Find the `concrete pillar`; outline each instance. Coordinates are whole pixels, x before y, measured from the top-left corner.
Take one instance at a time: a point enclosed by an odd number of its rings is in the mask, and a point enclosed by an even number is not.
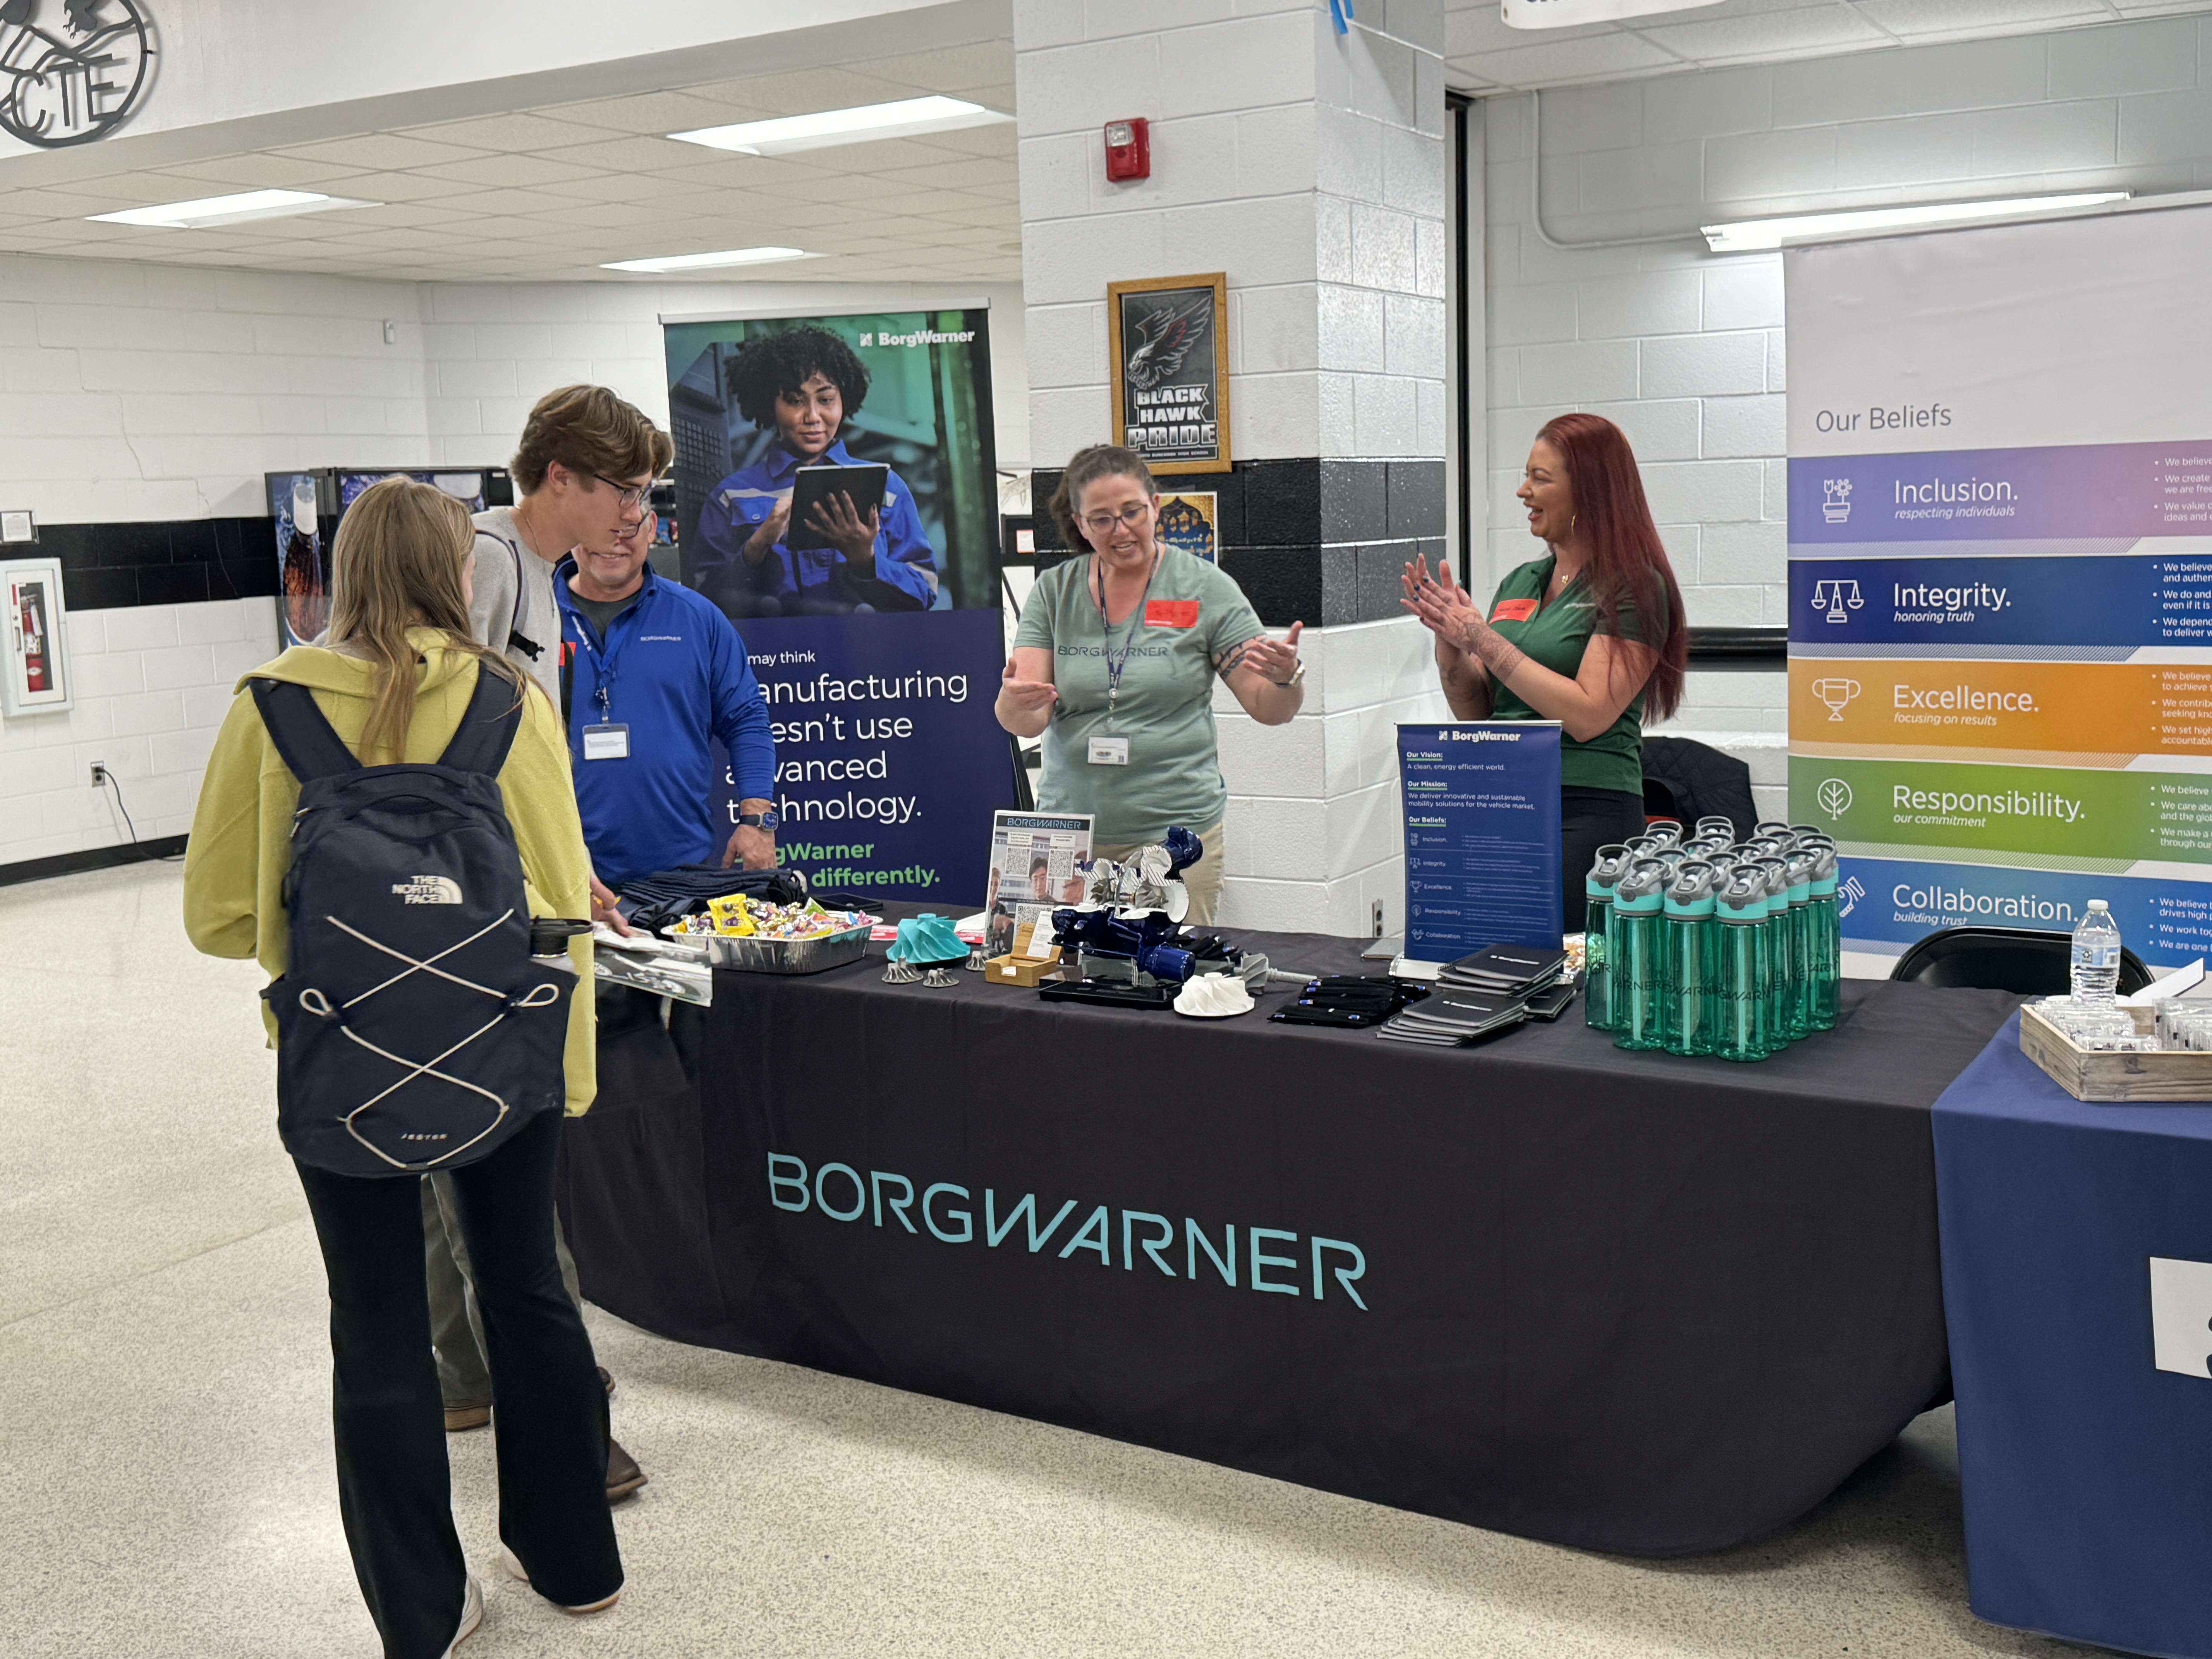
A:
[[[1014,0],[1034,495],[1040,511],[1069,454],[1111,436],[1105,293],[1109,281],[1226,270],[1232,471],[1172,480],[1220,497],[1222,559],[1271,628],[1304,621],[1309,690],[1304,714],[1288,728],[1258,728],[1218,692],[1224,763],[1231,791],[1224,923],[1350,934],[1368,933],[1376,899],[1393,933],[1401,925],[1402,847],[1392,725],[1443,716],[1425,635],[1397,606],[1397,571],[1416,550],[1435,558],[1446,545],[1448,252],[1443,0],[1358,0],[1348,32],[1339,35],[1322,0]],[[1102,130],[1108,120],[1141,116],[1151,121],[1152,178],[1122,185],[1106,181]],[[1041,518],[1040,556],[1062,550]]]

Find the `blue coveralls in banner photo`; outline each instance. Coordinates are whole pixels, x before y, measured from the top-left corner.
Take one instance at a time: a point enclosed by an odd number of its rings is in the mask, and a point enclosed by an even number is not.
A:
[[[1010,749],[993,713],[1003,653],[1003,629],[997,611],[959,611],[924,617],[878,615],[753,620],[744,625],[750,659],[768,703],[775,744],[779,849],[782,866],[803,871],[815,888],[957,906],[962,915],[980,907],[986,890],[993,811],[1012,805]],[[738,798],[726,763],[714,811],[726,838]]]

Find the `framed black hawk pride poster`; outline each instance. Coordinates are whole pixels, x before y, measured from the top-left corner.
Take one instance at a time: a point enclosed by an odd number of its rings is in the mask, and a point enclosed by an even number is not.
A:
[[[1231,462],[1225,273],[1109,283],[1108,305],[1115,442],[1139,453],[1156,475],[1226,471]]]

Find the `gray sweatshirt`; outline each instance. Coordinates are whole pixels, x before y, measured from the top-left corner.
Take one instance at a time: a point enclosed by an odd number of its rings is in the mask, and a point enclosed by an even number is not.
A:
[[[471,610],[471,631],[478,642],[501,651],[544,689],[556,710],[560,708],[559,653],[562,629],[552,583],[556,562],[540,557],[522,538],[511,509],[501,507],[472,516],[477,532],[473,552],[473,599]],[[507,641],[512,631],[536,643],[541,649],[535,659]],[[517,571],[520,574],[520,600],[517,602]]]

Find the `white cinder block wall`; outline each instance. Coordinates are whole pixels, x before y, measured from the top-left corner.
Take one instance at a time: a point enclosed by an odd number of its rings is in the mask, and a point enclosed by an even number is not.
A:
[[[997,440],[1002,468],[1028,465],[1023,306],[1012,285],[672,284],[429,285],[0,255],[0,503],[56,524],[259,516],[266,512],[263,473],[301,466],[502,463],[511,455],[531,402],[567,380],[602,380],[665,420],[666,395],[659,313],[992,301]],[[67,630],[75,708],[0,721],[0,866],[127,842],[113,795],[88,785],[93,760],[112,768],[141,841],[187,831],[206,757],[237,678],[276,649],[273,599],[76,611]]]
[[[1059,467],[1082,447],[1111,440],[1105,280],[1226,272],[1231,452],[1236,459],[1443,457],[1447,406],[1447,235],[1441,8],[1430,0],[1366,8],[1344,36],[1307,0],[1255,0],[1233,9],[1096,5],[1079,0],[1023,0],[1015,16],[1031,406],[1037,463]],[[1230,799],[1222,921],[1237,925],[1354,935],[1368,933],[1370,903],[1384,900],[1390,927],[1402,927],[1402,847],[1392,726],[1446,714],[1418,624],[1393,621],[1340,626],[1304,636],[1309,676],[1303,714],[1285,727],[1258,727],[1224,690],[1214,700]],[[1109,185],[1099,155],[1101,122],[1141,112],[1151,121],[1152,178]]]
[[[1540,174],[1543,230],[1564,243],[1684,232],[1664,245],[1560,250],[1547,246],[1532,222],[1534,109],[1529,95],[1498,98],[1477,106],[1486,131],[1491,579],[1530,555],[1513,490],[1534,428],[1561,410],[1588,408],[1620,422],[1632,440],[1696,626],[1786,623],[1783,297],[1779,255],[1711,256],[1692,235],[1698,223],[1805,210],[2119,186],[2148,193],[2212,187],[2212,21],[2187,17],[1558,90],[1542,94]],[[1763,813],[1782,815],[1786,701],[1780,673],[1698,672],[1674,731],[1723,744],[1752,760]]]

